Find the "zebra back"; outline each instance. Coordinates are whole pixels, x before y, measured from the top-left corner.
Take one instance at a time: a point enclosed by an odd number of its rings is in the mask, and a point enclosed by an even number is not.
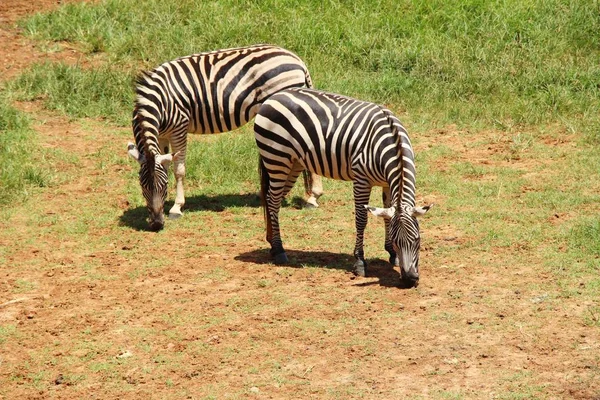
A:
[[[239,128],[254,117],[260,105],[273,94],[281,90],[294,87],[312,87],[312,79],[303,61],[295,54],[287,50],[276,46],[266,44],[244,47],[226,49],[189,55],[164,63],[150,71],[139,74],[136,83],[136,99],[133,122],[135,139],[138,147],[146,153],[159,154],[160,150],[156,138],[168,134],[184,137],[186,132],[197,133],[219,133]]]

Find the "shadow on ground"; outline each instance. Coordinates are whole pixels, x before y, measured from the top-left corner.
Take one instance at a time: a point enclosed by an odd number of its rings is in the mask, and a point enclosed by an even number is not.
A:
[[[187,197],[185,202],[184,213],[203,211],[222,212],[228,208],[241,207],[247,207],[254,208],[261,207],[261,201],[259,197],[256,193],[249,193],[245,194],[229,194],[209,196],[210,195],[203,195]],[[148,222],[147,224],[148,212],[145,206],[140,206],[125,210],[119,220],[120,226],[126,226],[135,230],[142,231],[148,230]],[[285,199],[281,207],[287,207],[302,208],[304,201],[302,198],[296,196],[291,199]],[[167,213],[174,203],[173,201],[167,201],[164,208]]]
[[[319,251],[309,251],[291,250],[287,249],[286,253],[289,259],[289,263],[285,265],[281,265],[271,264],[277,268],[322,268],[333,269],[345,271],[351,274],[355,260],[352,255]],[[368,266],[367,278],[377,277],[379,281],[374,281],[362,282],[360,278],[356,278],[356,286],[367,286],[378,285],[386,287],[392,287],[407,288],[402,282],[400,278],[400,273],[387,262],[380,259],[371,259],[366,261]],[[262,249],[243,253],[235,257],[234,260],[259,264],[270,264],[272,260],[268,249]]]

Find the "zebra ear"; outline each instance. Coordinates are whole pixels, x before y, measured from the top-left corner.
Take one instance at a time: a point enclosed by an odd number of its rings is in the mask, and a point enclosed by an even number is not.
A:
[[[144,158],[133,143],[129,142],[127,147],[128,149],[128,154],[133,158],[140,164],[144,162]]]
[[[373,215],[387,219],[391,218],[394,215],[395,211],[395,207],[385,208],[379,208],[366,205],[365,204],[365,208],[370,211]]]
[[[434,204],[433,203],[431,204],[426,206],[420,207],[414,207],[412,212],[412,216],[415,217],[421,216],[425,214]]]
[[[163,155],[156,155],[155,158],[155,162],[158,163],[162,164],[163,166],[167,167],[173,159],[173,154],[167,154]]]

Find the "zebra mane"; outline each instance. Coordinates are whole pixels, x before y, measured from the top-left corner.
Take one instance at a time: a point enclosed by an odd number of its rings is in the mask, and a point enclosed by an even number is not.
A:
[[[400,188],[396,206],[400,208],[404,203],[414,208],[415,204],[414,191],[415,193],[415,178],[416,176],[414,162],[414,155],[410,141],[407,134],[399,120],[390,110],[383,108],[383,111],[390,125],[390,128],[397,141],[397,156],[400,161],[401,169],[401,175],[399,181]],[[413,193],[404,192],[407,188]],[[410,184],[405,186],[405,183]]]
[[[145,119],[141,112],[140,112],[142,104],[140,98],[144,97],[141,88],[150,85],[154,79],[153,75],[156,69],[139,71],[135,79],[135,87],[136,97],[133,116],[133,121],[136,143],[137,147],[144,155],[146,162],[152,172],[154,169],[154,157],[156,154],[156,150],[160,154],[158,143],[158,138],[152,135],[154,140],[149,140],[149,135],[145,134],[149,131],[143,127]]]
[[[140,87],[142,87],[146,86],[151,82],[153,73],[155,72],[155,68],[151,70],[146,70],[140,71],[137,75],[135,79],[135,89],[136,93],[139,97],[140,93]]]

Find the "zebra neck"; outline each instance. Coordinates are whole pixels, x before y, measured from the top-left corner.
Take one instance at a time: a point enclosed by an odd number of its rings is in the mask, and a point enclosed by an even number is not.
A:
[[[134,135],[138,149],[144,153],[147,157],[153,155],[161,154],[158,138],[159,131],[158,122],[150,118],[144,116],[143,113],[138,111],[137,115],[133,118],[133,127]]]
[[[416,172],[414,160],[414,154],[410,140],[405,129],[402,127],[398,131],[401,140],[400,145],[400,153],[402,170],[401,175],[400,205],[401,207],[405,206],[414,207],[416,202],[415,200],[416,196]]]

